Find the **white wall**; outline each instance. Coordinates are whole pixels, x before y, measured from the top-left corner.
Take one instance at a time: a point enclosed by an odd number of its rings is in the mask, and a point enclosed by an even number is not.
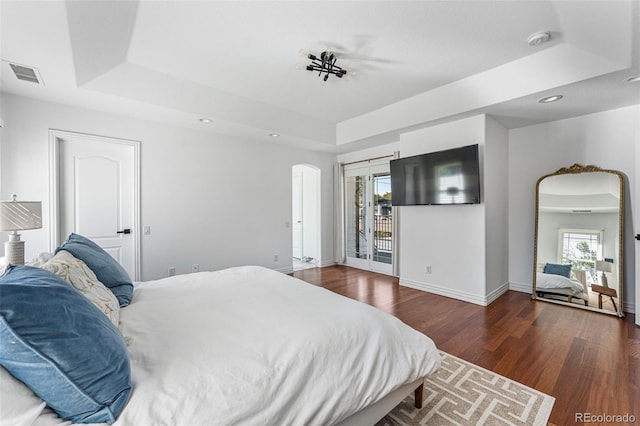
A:
[[[486,276],[486,286],[485,293],[489,299],[489,303],[508,289],[508,232],[507,228],[508,218],[508,183],[509,179],[508,172],[508,130],[491,117],[486,116],[485,145],[483,184],[486,225],[485,234]]]
[[[625,310],[633,312],[636,290],[635,264],[634,213],[638,207],[638,190],[635,177],[637,172],[635,162],[636,139],[639,131],[640,106],[639,105],[516,129],[509,131],[509,279],[512,290],[531,291],[534,229],[535,185],[539,177],[576,163],[585,165],[592,164],[602,168],[617,170],[625,174],[626,196],[624,244],[624,288]]]
[[[417,206],[401,207],[400,236],[400,279],[402,284],[479,304],[488,304],[492,299],[506,290],[507,272],[506,263],[498,257],[507,251],[506,229],[495,229],[501,218],[506,217],[506,190],[502,190],[503,184],[498,181],[506,176],[506,165],[500,166],[506,141],[505,132],[493,119],[481,115],[432,127],[401,135],[400,144],[401,157],[453,148],[478,143],[480,150],[480,168],[482,187],[482,203],[474,205],[436,206]],[[488,256],[488,246],[496,252]],[[426,273],[426,266],[431,266],[431,274]],[[486,217],[488,212],[496,214],[491,218]],[[496,205],[489,208],[487,202]],[[487,230],[494,232],[489,237]]]
[[[482,203],[477,205],[435,206],[404,206],[399,208],[399,275],[401,284],[479,304],[485,305],[508,289],[507,236],[507,157],[507,130],[491,117],[477,116],[402,134],[398,142],[371,149],[340,155],[337,161],[348,162],[389,155],[398,150],[403,157],[479,143],[482,192]],[[426,274],[427,266],[431,266],[431,274]]]
[[[400,142],[393,142],[395,143],[386,144],[381,146],[342,154],[338,155],[338,162],[343,163],[357,162],[360,161],[376,158],[391,156],[400,149]]]
[[[49,216],[49,174],[48,133],[49,128],[141,141],[141,224],[151,227],[151,235],[142,237],[142,279],[148,280],[167,276],[167,267],[174,266],[179,274],[188,272],[192,263],[199,263],[201,270],[213,270],[235,265],[255,264],[285,271],[291,271],[292,245],[291,229],[285,226],[291,219],[291,166],[301,163],[310,164],[321,169],[322,258],[326,264],[333,258],[333,204],[332,167],[336,156],[277,145],[178,127],[2,94],[4,127],[2,143],[2,193],[18,193],[20,197],[43,201],[43,216]],[[23,232],[27,259],[49,249],[49,224],[42,229]],[[272,257],[277,254],[280,259],[276,262]]]
[[[402,284],[425,289],[470,301],[484,296],[485,258],[485,234],[484,230],[485,210],[483,204],[470,205],[414,206],[400,207],[400,277]],[[400,135],[400,157],[410,156],[478,143],[480,144],[480,157],[483,158],[485,126],[484,115],[424,129]],[[431,266],[431,274],[426,273],[426,266]]]

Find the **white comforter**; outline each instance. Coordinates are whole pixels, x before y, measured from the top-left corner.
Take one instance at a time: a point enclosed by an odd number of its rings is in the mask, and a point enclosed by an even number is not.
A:
[[[137,284],[131,305],[121,310],[121,329],[128,340],[134,392],[115,425],[330,425],[344,419],[404,384],[426,376],[440,368],[440,357],[432,341],[395,318],[374,308],[280,273],[260,267],[240,267],[219,271],[184,275]]]
[[[545,290],[550,290],[550,291],[562,289],[566,293],[574,295],[581,295],[584,291],[584,285],[578,281],[561,276],[560,275],[537,272],[536,275],[536,289]]]

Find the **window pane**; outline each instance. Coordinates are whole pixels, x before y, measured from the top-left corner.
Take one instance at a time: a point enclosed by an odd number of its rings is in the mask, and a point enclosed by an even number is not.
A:
[[[392,216],[391,199],[390,174],[386,173],[373,175],[375,209],[374,210],[374,234],[373,239],[374,243],[373,256],[374,261],[392,264]]]
[[[352,258],[367,259],[367,237],[366,232],[367,228],[366,219],[366,176],[363,175],[359,176],[351,176],[346,178],[345,193],[346,207],[345,205],[346,219],[346,230],[347,256]]]
[[[596,282],[595,262],[597,258],[598,250],[600,243],[600,232],[577,232],[562,232],[562,258],[561,260],[563,264],[571,264],[574,269],[583,270],[587,271],[587,283],[590,285]]]

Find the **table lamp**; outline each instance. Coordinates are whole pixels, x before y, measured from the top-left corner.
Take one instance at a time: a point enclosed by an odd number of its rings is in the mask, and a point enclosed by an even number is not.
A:
[[[17,196],[13,195],[11,201],[4,201],[0,202],[0,231],[12,231],[9,235],[9,241],[5,242],[5,255],[7,263],[20,265],[24,265],[24,241],[20,241],[20,235],[17,231],[42,228],[42,223],[41,202],[25,201],[17,201]]]
[[[607,287],[608,289],[608,283],[606,275],[606,272],[613,272],[613,263],[602,260],[596,260],[596,270],[598,271],[602,271],[601,281],[603,287]]]

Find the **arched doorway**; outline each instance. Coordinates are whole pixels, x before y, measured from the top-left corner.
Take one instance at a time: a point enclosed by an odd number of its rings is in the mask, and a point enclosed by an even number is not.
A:
[[[292,243],[293,271],[297,270],[321,266],[321,218],[320,209],[321,199],[320,194],[321,170],[315,166],[303,164],[292,165]]]

